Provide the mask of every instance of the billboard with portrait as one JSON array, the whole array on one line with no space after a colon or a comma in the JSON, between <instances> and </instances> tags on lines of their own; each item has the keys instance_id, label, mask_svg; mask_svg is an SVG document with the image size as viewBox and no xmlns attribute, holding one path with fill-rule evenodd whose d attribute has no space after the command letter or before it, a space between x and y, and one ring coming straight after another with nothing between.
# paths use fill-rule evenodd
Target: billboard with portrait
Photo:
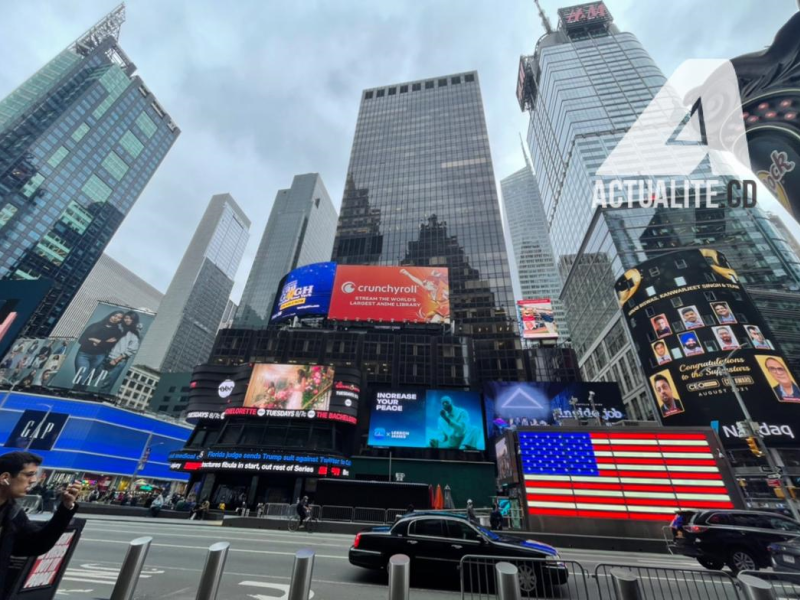
<instances>
[{"instance_id":1,"label":"billboard with portrait","mask_svg":"<svg viewBox=\"0 0 800 600\"><path fill-rule=\"evenodd\" d=\"M359 321L430 323L448 324L450 320L450 299L448 269L439 267L352 266L348 265L339 265L336 270L334 288L330 305L329 318L334 320Z\"/></svg>"},{"instance_id":2,"label":"billboard with portrait","mask_svg":"<svg viewBox=\"0 0 800 600\"><path fill-rule=\"evenodd\" d=\"M129 368L134 364L136 355L146 334L155 317L153 313L112 304L99 302L82 333L69 349L65 360L51 381L50 386L76 391L112 396L116 395Z\"/></svg>"},{"instance_id":3,"label":"billboard with portrait","mask_svg":"<svg viewBox=\"0 0 800 600\"><path fill-rule=\"evenodd\" d=\"M52 379L62 366L69 352L74 341L70 339L56 338L19 338L0 362L0 376L16 387L23 388L34 386L48 387Z\"/></svg>"},{"instance_id":4,"label":"billboard with portrait","mask_svg":"<svg viewBox=\"0 0 800 600\"><path fill-rule=\"evenodd\" d=\"M372 446L393 447L456 449L465 450L485 450L485 444L480 394L466 391L409 388L409 389L375 390L372 394L368 443Z\"/></svg>"},{"instance_id":5,"label":"billboard with portrait","mask_svg":"<svg viewBox=\"0 0 800 600\"><path fill-rule=\"evenodd\" d=\"M52 286L52 281L48 279L39 279L26 281L10 280L0 281L0 356L6 355L17 336L26 324Z\"/></svg>"},{"instance_id":6,"label":"billboard with portrait","mask_svg":"<svg viewBox=\"0 0 800 600\"><path fill-rule=\"evenodd\" d=\"M518 317L520 322L521 331L523 339L555 339L559 336L554 317L554 313L552 303L549 298L539 299L521 300L517 302Z\"/></svg>"},{"instance_id":7,"label":"billboard with portrait","mask_svg":"<svg viewBox=\"0 0 800 600\"><path fill-rule=\"evenodd\" d=\"M513 431L520 427L557 425L564 419L588 419L597 418L604 423L609 424L628 419L618 384L613 382L486 382L484 386L484 397L487 431L492 438L509 430Z\"/></svg>"},{"instance_id":8,"label":"billboard with portrait","mask_svg":"<svg viewBox=\"0 0 800 600\"><path fill-rule=\"evenodd\" d=\"M765 322L723 254L713 249L693 249L670 253L629 270L615 284L625 319L641 361L658 412L664 425L685 426L708 426L717 420L721 440L728 446L742 445L735 423L745 419L733 390L735 383L753 419L758 422L766 443L773 446L798 445L800 436L800 390Z\"/></svg>"},{"instance_id":9,"label":"billboard with portrait","mask_svg":"<svg viewBox=\"0 0 800 600\"><path fill-rule=\"evenodd\" d=\"M279 323L297 317L302 318L307 316L322 317L327 316L329 308L336 270L336 262L323 262L308 265L295 269L286 275L283 279L280 286L280 292L276 298L270 319L270 323Z\"/></svg>"}]
</instances>

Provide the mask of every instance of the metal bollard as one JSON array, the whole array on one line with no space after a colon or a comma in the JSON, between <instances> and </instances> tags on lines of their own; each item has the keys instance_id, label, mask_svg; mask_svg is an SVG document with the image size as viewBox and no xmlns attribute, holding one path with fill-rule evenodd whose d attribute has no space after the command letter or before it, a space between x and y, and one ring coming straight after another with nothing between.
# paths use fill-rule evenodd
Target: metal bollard
<instances>
[{"instance_id":1,"label":"metal bollard","mask_svg":"<svg viewBox=\"0 0 800 600\"><path fill-rule=\"evenodd\" d=\"M616 569L610 573L617 599L622 600L643 600L637 577L632 573L627 571Z\"/></svg>"},{"instance_id":2,"label":"metal bollard","mask_svg":"<svg viewBox=\"0 0 800 600\"><path fill-rule=\"evenodd\" d=\"M747 600L775 600L776 596L773 587L770 583L752 575L743 574L739 574L737 579L744 591Z\"/></svg>"},{"instance_id":3,"label":"metal bollard","mask_svg":"<svg viewBox=\"0 0 800 600\"><path fill-rule=\"evenodd\" d=\"M218 542L210 546L208 552L204 569L202 573L196 597L196 600L216 600L230 544L227 542Z\"/></svg>"},{"instance_id":4,"label":"metal bollard","mask_svg":"<svg viewBox=\"0 0 800 600\"><path fill-rule=\"evenodd\" d=\"M406 555L402 554L398 554L391 557L389 563L388 600L409 600L410 575L410 558Z\"/></svg>"},{"instance_id":5,"label":"metal bollard","mask_svg":"<svg viewBox=\"0 0 800 600\"><path fill-rule=\"evenodd\" d=\"M138 580L146 558L152 539L151 537L141 537L131 541L118 576L117 582L112 592L110 600L132 600Z\"/></svg>"},{"instance_id":6,"label":"metal bollard","mask_svg":"<svg viewBox=\"0 0 800 600\"><path fill-rule=\"evenodd\" d=\"M510 563L506 562L499 562L495 565L495 569L497 584L497 596L498 600L521 600L521 593L517 567Z\"/></svg>"},{"instance_id":7,"label":"metal bollard","mask_svg":"<svg viewBox=\"0 0 800 600\"><path fill-rule=\"evenodd\" d=\"M289 594L287 600L309 600L315 553L312 549L301 549L296 554L290 584Z\"/></svg>"}]
</instances>

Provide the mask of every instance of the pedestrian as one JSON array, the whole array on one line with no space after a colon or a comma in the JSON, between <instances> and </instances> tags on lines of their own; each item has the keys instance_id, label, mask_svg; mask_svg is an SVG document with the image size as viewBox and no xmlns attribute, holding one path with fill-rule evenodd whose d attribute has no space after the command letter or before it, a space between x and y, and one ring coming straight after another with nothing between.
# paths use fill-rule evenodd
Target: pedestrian
<instances>
[{"instance_id":1,"label":"pedestrian","mask_svg":"<svg viewBox=\"0 0 800 600\"><path fill-rule=\"evenodd\" d=\"M205 500L192 510L192 515L189 520L204 520L207 513L210 509L210 502L207 500Z\"/></svg>"},{"instance_id":2,"label":"pedestrian","mask_svg":"<svg viewBox=\"0 0 800 600\"><path fill-rule=\"evenodd\" d=\"M490 514L490 525L491 529L498 530L502 530L502 524L503 518L497 500L493 504L493 508Z\"/></svg>"},{"instance_id":3,"label":"pedestrian","mask_svg":"<svg viewBox=\"0 0 800 600\"><path fill-rule=\"evenodd\" d=\"M150 505L150 512L152 517L156 518L160 512L163 507L164 503L164 499L161 495L157 495L152 501Z\"/></svg>"},{"instance_id":4,"label":"pedestrian","mask_svg":"<svg viewBox=\"0 0 800 600\"><path fill-rule=\"evenodd\" d=\"M80 492L80 485L76 483L67 486L61 494L61 503L52 518L44 524L35 524L30 521L18 501L26 495L29 489L36 481L39 466L43 459L37 455L26 452L11 452L0 457L0 598L7 598L6 591L11 582L6 580L12 556L39 556L48 552L57 542L69 524L78 507L75 502Z\"/></svg>"},{"instance_id":5,"label":"pedestrian","mask_svg":"<svg viewBox=\"0 0 800 600\"><path fill-rule=\"evenodd\" d=\"M474 510L473 503L470 498L467 502L467 516L470 523L474 524L478 524L479 522L477 518Z\"/></svg>"}]
</instances>

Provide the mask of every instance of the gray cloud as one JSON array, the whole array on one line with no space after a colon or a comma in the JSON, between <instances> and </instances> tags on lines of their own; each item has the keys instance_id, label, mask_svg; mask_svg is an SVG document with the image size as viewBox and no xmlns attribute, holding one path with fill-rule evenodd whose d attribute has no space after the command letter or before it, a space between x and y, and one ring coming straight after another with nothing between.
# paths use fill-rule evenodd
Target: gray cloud
<instances>
[{"instance_id":1,"label":"gray cloud","mask_svg":"<svg viewBox=\"0 0 800 600\"><path fill-rule=\"evenodd\" d=\"M162 290L166 287L212 194L230 191L253 221L251 240L237 278L234 298L240 294L277 189L289 186L295 173L320 172L337 206L342 194L361 90L379 85L475 69L479 71L496 173L498 180L523 166L517 133L526 131L527 119L518 109L514 92L519 54L531 53L543 30L530 0L507 0L501 3L473 0L336 0L295 2L245 0L223 3L210 0L136 0L129 3L120 41L146 82L184 132L110 245L108 253ZM638 35L667 74L688 57L730 57L764 47L796 8L794 0L770 3L768 11L758 3L731 3L723 0L659 2L635 0L606 0L619 26ZM0 48L8 59L0 73L0 98L7 94L117 4L110 0L30 0L4 5L0 34ZM570 3L544 0L545 9L555 24L557 7Z\"/></svg>"}]
</instances>

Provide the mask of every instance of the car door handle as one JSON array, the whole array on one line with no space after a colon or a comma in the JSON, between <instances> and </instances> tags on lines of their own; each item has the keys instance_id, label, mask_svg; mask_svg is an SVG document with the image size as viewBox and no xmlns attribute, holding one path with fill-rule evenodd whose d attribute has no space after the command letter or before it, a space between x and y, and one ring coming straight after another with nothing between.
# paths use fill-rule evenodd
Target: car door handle
<instances>
[{"instance_id":1,"label":"car door handle","mask_svg":"<svg viewBox=\"0 0 800 600\"><path fill-rule=\"evenodd\" d=\"M454 545L456 544L450 546L455 549L459 549L459 550L463 548L463 546L461 545Z\"/></svg>"},{"instance_id":2,"label":"car door handle","mask_svg":"<svg viewBox=\"0 0 800 600\"><path fill-rule=\"evenodd\" d=\"M415 545L419 542L412 540L408 540L406 544Z\"/></svg>"}]
</instances>

